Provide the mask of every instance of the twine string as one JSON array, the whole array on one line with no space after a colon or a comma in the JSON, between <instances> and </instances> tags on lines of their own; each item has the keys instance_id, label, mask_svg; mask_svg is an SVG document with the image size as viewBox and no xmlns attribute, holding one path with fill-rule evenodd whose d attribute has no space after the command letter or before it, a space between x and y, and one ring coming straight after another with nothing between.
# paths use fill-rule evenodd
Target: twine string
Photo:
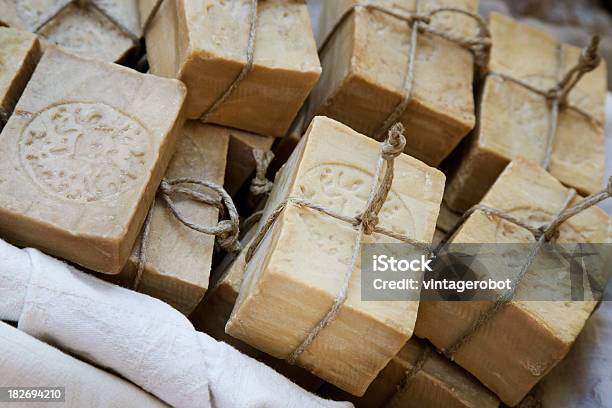
<instances>
[{"instance_id":1,"label":"twine string","mask_svg":"<svg viewBox=\"0 0 612 408\"><path fill-rule=\"evenodd\" d=\"M229 252L239 252L241 248L238 240L239 232L239 218L238 213L229 194L218 184L210 181L189 177L182 177L173 179L165 179L161 182L157 192L176 219L188 228L198 232L216 237L216 242L220 247ZM181 212L172 198L176 194L186 195L190 200L218 208L222 206L225 210L221 213L227 212L229 219L224 219L213 225L203 225L192 221ZM136 291L140 284L146 263L147 256L146 251L150 234L150 226L155 205L153 203L145 219L143 231L139 249L139 255L137 273L132 286ZM188 185L203 187L213 190L220 198L211 197L196 190Z\"/></svg>"},{"instance_id":2,"label":"twine string","mask_svg":"<svg viewBox=\"0 0 612 408\"><path fill-rule=\"evenodd\" d=\"M386 407L390 407L399 406L398 401L399 397L404 394L407 390L412 380L419 371L421 371L424 365L430 357L433 351L432 347L429 344L425 343L424 348L417 359L410 368L405 371L402 379L397 386L395 391L384 405Z\"/></svg>"},{"instance_id":3,"label":"twine string","mask_svg":"<svg viewBox=\"0 0 612 408\"><path fill-rule=\"evenodd\" d=\"M575 190L570 189L567 197L560 211L549 223L535 230L531 227L527 228L537 240L518 275L513 288L506 291L494 302L493 306L481 314L461 335L454 343L443 352L446 357L453 360L457 352L468 343L476 333L513 299L517 289L541 250L546 244L558 238L560 226L570 218L594 206L608 198L612 197L612 177L610 177L606 188L581 200L577 204L571 205L576 196ZM505 220L525 228L525 222L515 222L514 217L495 211L488 214L499 216ZM444 241L448 241L452 236L469 217L469 215L460 218L456 225L448 233ZM467 212L471 215L477 210L488 209L488 207L477 206Z\"/></svg>"},{"instance_id":4,"label":"twine string","mask_svg":"<svg viewBox=\"0 0 612 408\"><path fill-rule=\"evenodd\" d=\"M269 166L274 157L273 152L269 150L253 149L252 154L256 164L255 175L251 182L250 189L251 195L255 197L269 194L272 190L273 184L266 176Z\"/></svg>"},{"instance_id":5,"label":"twine string","mask_svg":"<svg viewBox=\"0 0 612 408\"><path fill-rule=\"evenodd\" d=\"M541 163L546 170L550 170L554 147L554 142L558 128L559 116L562 109L571 109L599 126L604 125L589 113L578 107L568 104L569 95L583 77L586 74L596 69L601 62L601 57L599 51L599 36L593 36L589 45L583 49L577 62L554 86L547 90L542 90L524 81L502 73L492 72L488 74L514 83L528 90L545 98L549 103L549 118L544 157ZM557 44L557 69L561 71L563 59L562 54L563 49L561 44Z\"/></svg>"},{"instance_id":6,"label":"twine string","mask_svg":"<svg viewBox=\"0 0 612 408\"><path fill-rule=\"evenodd\" d=\"M374 139L381 140L391 126L400 120L412 100L415 77L415 66L418 43L418 33L426 33L435 35L455 43L464 48L469 49L474 55L475 63L483 65L490 46L490 32L486 23L482 17L469 11L451 7L447 7L436 9L424 14L420 12L420 0L415 0L415 13L403 13L376 4L366 3L358 3L347 9L332 28L323 42L319 50L320 54L342 24L355 10L360 8L378 11L407 23L410 28L410 47L407 68L402 89L402 99L381 125L373 134ZM463 36L435 28L430 25L432 17L440 13L458 13L471 18L477 23L479 28L476 37Z\"/></svg>"},{"instance_id":7,"label":"twine string","mask_svg":"<svg viewBox=\"0 0 612 408\"><path fill-rule=\"evenodd\" d=\"M286 359L290 364L294 364L302 353L311 345L321 331L331 323L337 316L348 295L349 284L357 262L364 236L375 233L379 233L397 239L402 242L410 244L430 254L432 249L428 244L418 241L407 236L390 231L378 225L378 214L387 198L394 177L394 159L401 154L405 146L404 130L402 124L398 123L390 129L388 138L382 145L368 199L363 213L356 217L347 216L303 198L299 197L292 197L280 203L263 222L260 227L245 255L245 265L249 263L263 239L289 204L300 206L329 216L347 223L357 228L357 232L350 260L343 276L341 286L335 297L333 304L317 324L311 328L302 341Z\"/></svg>"},{"instance_id":8,"label":"twine string","mask_svg":"<svg viewBox=\"0 0 612 408\"><path fill-rule=\"evenodd\" d=\"M230 85L217 99L201 116L199 120L203 123L208 123L211 117L220 107L234 92L252 69L254 64L254 54L256 42L257 27L258 15L257 17L258 0L250 0L249 19L250 23L246 54L246 63Z\"/></svg>"}]
</instances>

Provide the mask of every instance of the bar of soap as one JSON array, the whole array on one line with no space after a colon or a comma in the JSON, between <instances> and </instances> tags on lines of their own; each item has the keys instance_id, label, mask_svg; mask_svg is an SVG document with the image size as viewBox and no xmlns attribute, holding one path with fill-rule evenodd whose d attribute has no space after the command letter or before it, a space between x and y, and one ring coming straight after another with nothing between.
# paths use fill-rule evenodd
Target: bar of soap
<instances>
[{"instance_id":1,"label":"bar of soap","mask_svg":"<svg viewBox=\"0 0 612 408\"><path fill-rule=\"evenodd\" d=\"M3 386L18 387L65 387L65 401L62 405L73 407L133 407L137 406L158 407L166 407L167 405L129 382L100 369L85 363L0 321L0 370L3 374L2 379Z\"/></svg>"},{"instance_id":2,"label":"bar of soap","mask_svg":"<svg viewBox=\"0 0 612 408\"><path fill-rule=\"evenodd\" d=\"M269 0L259 2L257 31L253 68L234 92L210 118L213 123L249 131L262 135L279 137L284 135L320 75L321 70L306 4L303 0ZM167 0L162 6L146 35L148 58L152 74L181 79L188 86L187 115L188 119L199 119L232 84L246 63L250 1L205 0L201 1ZM141 15L147 15L156 0L139 0Z\"/></svg>"},{"instance_id":3,"label":"bar of soap","mask_svg":"<svg viewBox=\"0 0 612 408\"><path fill-rule=\"evenodd\" d=\"M337 400L347 400L354 403L357 408L419 408L423 407L456 408L494 408L499 406L499 400L472 376L460 367L439 355L435 351L430 352L421 369L410 378L407 387L400 391L398 387L406 377L406 372L413 369L415 365L429 346L422 340L413 337L388 364L370 386L363 397L359 398L352 397L332 386L326 384L318 391L321 395Z\"/></svg>"},{"instance_id":4,"label":"bar of soap","mask_svg":"<svg viewBox=\"0 0 612 408\"><path fill-rule=\"evenodd\" d=\"M286 359L330 309L339 290L356 240L357 231L351 224L290 203L281 214L255 252L254 257L249 263L234 310L226 328L227 333L277 358ZM348 297L339 314L298 359L296 363L323 379L355 395L363 394L370 383L411 336L418 306L418 301L388 302L361 301L360 268L358 264L352 274ZM278 176L263 216L264 221L278 204L290 197L302 197L348 216L359 215L365 208L381 147L379 143L354 131L345 125L325 117L317 117ZM401 154L395 161L395 176L389 197L380 214L380 226L425 242L432 242L444 181L442 173L409 156ZM365 237L363 242L397 242L392 238L378 234Z\"/></svg>"},{"instance_id":5,"label":"bar of soap","mask_svg":"<svg viewBox=\"0 0 612 408\"><path fill-rule=\"evenodd\" d=\"M308 118L318 115L325 115L344 123L363 134L373 136L402 100L409 55L411 30L406 22L378 11L356 8L340 26L321 52L323 73L308 102ZM474 126L475 120L472 85L473 77L473 56L469 51L437 36L422 34L418 38L414 71L414 84L411 101L400 119L406 129L406 153L436 167ZM477 32L472 21L460 14L442 13L433 17L432 26L444 30L452 30L456 34L473 36ZM320 42L349 7L360 2L358 0L324 1L322 13ZM444 6L451 6L475 12L478 5L478 0L459 0L447 1L435 0L421 3L420 13ZM381 1L377 4L405 14L415 12L415 2Z\"/></svg>"},{"instance_id":6,"label":"bar of soap","mask_svg":"<svg viewBox=\"0 0 612 408\"><path fill-rule=\"evenodd\" d=\"M0 27L0 115L5 114L6 118L0 117L0 130L13 110L27 83L30 78L41 55L39 42L35 35L19 30L4 27Z\"/></svg>"},{"instance_id":7,"label":"bar of soap","mask_svg":"<svg viewBox=\"0 0 612 408\"><path fill-rule=\"evenodd\" d=\"M224 328L229 318L239 292L245 269L245 255L257 230L254 226L246 233L241 242L243 249L237 257L227 255L215 270L220 274L215 283L205 298L190 316L196 330L205 332L218 340L229 344L241 352L259 360L269 366L306 390L314 391L322 385L323 381L300 367L288 364L282 360L276 359L260 351L237 339L226 334Z\"/></svg>"},{"instance_id":8,"label":"bar of soap","mask_svg":"<svg viewBox=\"0 0 612 408\"><path fill-rule=\"evenodd\" d=\"M275 139L233 129L227 129L230 138L229 147L227 158L227 170L225 176L224 186L227 192L233 197L253 174L256 168L256 163L252 153L254 149L264 150L265 151L270 150Z\"/></svg>"},{"instance_id":9,"label":"bar of soap","mask_svg":"<svg viewBox=\"0 0 612 408\"><path fill-rule=\"evenodd\" d=\"M162 300L187 315L192 312L202 299L208 288L215 237L191 229L180 222L171 212L163 199L158 196L155 200L146 248L146 262L138 289L139 291ZM187 121L177 143L176 150L165 174L165 178L193 177L210 181L222 185L224 176L229 139L227 129L211 125L204 125L196 121ZM219 213L216 207L196 202L179 194L171 196L178 210L191 221L201 225L216 225ZM120 281L129 286L135 279L138 267L141 236L137 241L130 258L120 276ZM216 193L203 187L188 185L199 192L217 197Z\"/></svg>"},{"instance_id":10,"label":"bar of soap","mask_svg":"<svg viewBox=\"0 0 612 408\"><path fill-rule=\"evenodd\" d=\"M595 306L595 301L545 301L543 293L566 293L571 286L564 275L532 266L520 287L524 300L534 293L542 300L528 300L512 301L481 329L455 355L455 361L470 372L499 396L502 401L511 406L516 405L542 377L548 373L567 353ZM517 159L510 163L483 199L482 204L495 208L520 219L535 228L546 224L557 214L568 196L568 189L538 165L524 159ZM427 301L420 304L415 334L428 339L440 349L448 349L491 303L482 301L442 302ZM464 243L534 243L533 235L523 228L476 210L468 219L451 242ZM558 242L609 243L609 218L600 207L593 207L567 220L561 227Z\"/></svg>"},{"instance_id":11,"label":"bar of soap","mask_svg":"<svg viewBox=\"0 0 612 408\"><path fill-rule=\"evenodd\" d=\"M106 17L90 6L82 8L74 3L41 29L38 34L42 37L43 43L55 44L66 51L82 57L94 58L109 62L116 62L124 60L136 45L130 36L123 32ZM67 2L56 0L0 0L0 20L9 26L29 31L33 31L50 16ZM96 4L129 30L136 35L140 35L140 22L136 0L94 0Z\"/></svg>"},{"instance_id":12,"label":"bar of soap","mask_svg":"<svg viewBox=\"0 0 612 408\"><path fill-rule=\"evenodd\" d=\"M43 56L0 137L0 223L0 236L18 245L32 246L99 272L114 274L119 273L127 261L154 196L174 149L175 139L183 124L182 111L186 90L181 82L142 74L114 64L80 58L51 47Z\"/></svg>"},{"instance_id":13,"label":"bar of soap","mask_svg":"<svg viewBox=\"0 0 612 408\"><path fill-rule=\"evenodd\" d=\"M544 97L517 84L494 75L488 75L485 81L480 102L479 127L458 151L455 160L455 164L450 172L445 201L452 209L462 212L479 202L507 164L514 158L521 156L542 164L545 157L549 122L549 108ZM578 107L592 116L599 124L571 109L562 109L559 118L557 132L553 142L550 172L564 184L574 188L586 196L602 188L604 172L604 110L607 87L605 60L601 64L596 70L585 75L570 94L569 104ZM557 73L557 43L554 38L543 32L492 12L490 20L493 43L488 70L521 80L543 91L550 89L578 61L580 49L566 44L561 44L561 72Z\"/></svg>"}]
</instances>

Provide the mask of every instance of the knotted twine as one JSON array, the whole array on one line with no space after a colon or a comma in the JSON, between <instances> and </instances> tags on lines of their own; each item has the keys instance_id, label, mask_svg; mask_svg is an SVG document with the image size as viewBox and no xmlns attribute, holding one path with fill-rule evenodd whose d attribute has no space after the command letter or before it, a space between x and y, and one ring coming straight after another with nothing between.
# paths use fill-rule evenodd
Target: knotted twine
<instances>
[{"instance_id":1,"label":"knotted twine","mask_svg":"<svg viewBox=\"0 0 612 408\"><path fill-rule=\"evenodd\" d=\"M437 255L441 250L463 225L477 210L488 216L493 216L511 223L528 231L535 237L536 243L530 252L517 277L514 287L503 293L488 310L479 315L477 319L445 350L440 351L453 362L457 352L471 340L480 329L493 318L507 305L512 301L519 285L522 281L541 250L547 243L556 239L559 235L559 227L570 218L603 201L608 198L612 197L612 176L608 182L607 188L589 196L570 207L570 203L576 198L576 191L570 188L568 195L559 212L548 224L536 228L518 218L497 209L481 204L473 206L465 213L460 218L444 237L434 250L432 254ZM412 367L406 371L402 380L386 406L393 406L393 402L406 391L415 374L422 368L431 353L426 349L419 357Z\"/></svg>"},{"instance_id":2,"label":"knotted twine","mask_svg":"<svg viewBox=\"0 0 612 408\"><path fill-rule=\"evenodd\" d=\"M318 212L349 224L358 229L351 257L344 274L340 288L331 307L321 320L312 328L304 339L286 359L290 364L294 364L302 353L309 347L321 331L331 323L337 316L347 297L350 280L355 268L364 236L374 233L379 233L409 244L430 254L432 249L427 244L378 226L378 214L386 200L392 184L394 171L394 159L403 152L406 142L403 132L405 128L398 122L389 130L387 139L382 144L381 151L376 166L367 203L362 214L355 217L347 216L303 198L299 197L288 198L277 206L263 223L254 238L245 256L245 267L253 257L254 253L267 233L287 206L291 204ZM384 174L381 180L384 169Z\"/></svg>"},{"instance_id":3,"label":"knotted twine","mask_svg":"<svg viewBox=\"0 0 612 408\"><path fill-rule=\"evenodd\" d=\"M256 43L258 14L257 15L258 5L258 0L249 0L249 29L246 52L246 62L237 76L233 80L229 86L200 117L200 122L205 123L209 123L211 117L224 103L234 92L250 72L254 65L254 55ZM157 0L144 25L143 33L147 31L160 8L164 0Z\"/></svg>"},{"instance_id":4,"label":"knotted twine","mask_svg":"<svg viewBox=\"0 0 612 408\"><path fill-rule=\"evenodd\" d=\"M491 35L486 21L479 15L466 10L452 7L442 7L426 13L419 12L420 0L416 0L414 13L401 12L368 2L354 4L345 11L331 29L319 48L319 54L322 53L342 24L352 13L359 9L375 10L405 22L409 25L411 32L407 70L402 90L402 99L389 116L372 136L375 140L380 140L390 127L399 120L406 110L411 101L415 78L415 65L418 33L431 34L443 38L468 50L474 55L474 63L481 68L486 62L491 43ZM478 34L474 37L464 36L441 30L430 25L432 18L440 13L459 13L472 19L478 24Z\"/></svg>"},{"instance_id":5,"label":"knotted twine","mask_svg":"<svg viewBox=\"0 0 612 408\"><path fill-rule=\"evenodd\" d=\"M163 179L157 192L175 218L185 226L195 231L216 237L216 243L222 248L229 252L239 252L241 248L238 240L239 232L239 217L235 206L229 194L218 184L210 181L189 177L183 177L172 179ZM219 210L222 218L226 210L229 219L223 219L213 226L202 225L190 220L180 212L172 198L173 194L181 194L196 202L215 207ZM139 287L146 264L146 250L150 234L150 230L153 212L156 206L154 201L145 219L143 231L139 249L138 269L132 286L135 291ZM203 187L213 190L219 197L214 197L200 192L190 185Z\"/></svg>"},{"instance_id":6,"label":"knotted twine","mask_svg":"<svg viewBox=\"0 0 612 408\"><path fill-rule=\"evenodd\" d=\"M481 211L486 214L499 217L520 227L525 228L532 233L536 241L525 263L518 274L514 287L506 291L494 302L493 306L479 316L450 347L443 351L446 357L453 360L457 352L470 341L483 325L487 323L501 310L512 301L518 287L539 253L546 244L556 239L559 234L559 228L565 221L612 196L612 176L606 188L581 200L577 204L569 206L576 196L575 190L570 189L566 200L560 211L548 224L535 229L516 219L500 211L484 205L476 205L466 212L439 245L444 245L450 238L474 212Z\"/></svg>"},{"instance_id":7,"label":"knotted twine","mask_svg":"<svg viewBox=\"0 0 612 408\"><path fill-rule=\"evenodd\" d=\"M252 153L256 165L254 178L252 179L249 191L253 197L256 197L269 194L272 190L273 184L266 176L269 166L274 157L274 153L270 150L254 149L253 148Z\"/></svg>"},{"instance_id":8,"label":"knotted twine","mask_svg":"<svg viewBox=\"0 0 612 408\"><path fill-rule=\"evenodd\" d=\"M560 112L563 109L570 109L575 111L585 117L593 123L602 126L602 124L588 113L576 106L572 106L568 102L569 95L584 75L596 69L602 60L598 50L599 42L599 36L593 36L589 45L583 49L577 63L551 88L544 91L533 86L526 82L502 73L492 72L488 74L516 84L545 98L549 106L548 117L548 129L546 137L546 145L545 154L541 164L549 172L553 153L554 141L556 136ZM563 48L561 43L557 43L556 48L556 53L557 79L562 68L563 54Z\"/></svg>"}]
</instances>

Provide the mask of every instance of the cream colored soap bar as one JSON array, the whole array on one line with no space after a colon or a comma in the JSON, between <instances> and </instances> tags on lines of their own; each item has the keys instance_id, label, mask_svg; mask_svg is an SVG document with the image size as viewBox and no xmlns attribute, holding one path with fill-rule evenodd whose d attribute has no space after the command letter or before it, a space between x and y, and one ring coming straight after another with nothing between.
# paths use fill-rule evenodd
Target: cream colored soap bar
<instances>
[{"instance_id":1,"label":"cream colored soap bar","mask_svg":"<svg viewBox=\"0 0 612 408\"><path fill-rule=\"evenodd\" d=\"M0 131L12 112L27 83L31 76L34 69L40 58L40 46L37 37L26 32L9 28L0 27Z\"/></svg>"},{"instance_id":2,"label":"cream colored soap bar","mask_svg":"<svg viewBox=\"0 0 612 408\"><path fill-rule=\"evenodd\" d=\"M229 148L227 159L227 170L225 176L224 186L227 192L233 197L253 174L256 168L256 163L253 154L253 150L257 149L265 151L270 150L275 139L233 129L226 129L230 137Z\"/></svg>"},{"instance_id":3,"label":"cream colored soap bar","mask_svg":"<svg viewBox=\"0 0 612 408\"><path fill-rule=\"evenodd\" d=\"M74 3L38 31L44 43L58 45L66 51L82 57L94 58L110 62L122 61L136 45L133 39L119 28L105 16L89 5L82 8ZM33 31L65 4L68 0L0 0L0 20L9 26L24 30ZM91 0L134 35L140 36L140 22L136 0Z\"/></svg>"},{"instance_id":4,"label":"cream colored soap bar","mask_svg":"<svg viewBox=\"0 0 612 408\"><path fill-rule=\"evenodd\" d=\"M456 154L455 163L450 171L445 201L452 209L462 212L479 202L507 164L514 158L521 156L542 164L546 154L546 146L550 116L548 103L544 97L515 83L490 73L485 81L479 108L479 127ZM583 194L589 194L599 190L603 184L604 166L604 130L602 124L605 120L604 108L607 89L605 60L594 72L586 74L570 94L569 104L577 107L588 113L598 123L571 109L562 109L559 118L557 131L553 143L550 172L564 184L574 188ZM525 82L543 91L550 90L578 60L580 49L563 43L558 51L555 39L536 29L492 12L490 20L493 44L488 68L490 72L502 74Z\"/></svg>"},{"instance_id":5,"label":"cream colored soap bar","mask_svg":"<svg viewBox=\"0 0 612 408\"><path fill-rule=\"evenodd\" d=\"M503 309L479 331L455 354L455 361L468 370L510 406L516 405L542 377L548 373L566 354L587 320L595 305L595 301L545 301L546 292L564 294L568 300L570 284L562 274L541 268L535 263L521 284L522 299L529 298L529 293L539 293L539 300L525 301L513 301ZM484 198L482 204L502 211L536 227L549 223L562 207L568 195L568 189L539 166L523 159L516 159L506 168ZM481 301L445 302L421 302L415 332L420 337L425 337L440 349L448 349L491 303ZM522 228L493 216L477 211L465 223L452 241L460 243L524 243L535 242L532 234ZM599 207L593 207L569 219L560 229L559 243L570 242L600 243L609 241L609 218Z\"/></svg>"},{"instance_id":6,"label":"cream colored soap bar","mask_svg":"<svg viewBox=\"0 0 612 408\"><path fill-rule=\"evenodd\" d=\"M146 261L138 290L168 303L186 315L192 312L202 299L208 288L215 238L191 229L183 224L172 214L164 200L158 196L155 200L146 248ZM176 151L166 171L165 178L191 177L211 181L221 185L224 177L229 138L227 129L211 125L204 125L196 121L187 121L177 142ZM201 225L213 225L217 223L219 213L217 208L193 201L187 197L177 194L172 197L178 211L191 221ZM119 278L119 283L131 286L135 280L138 267L141 236L137 241L130 258ZM216 193L202 187L189 185L199 192L217 198Z\"/></svg>"},{"instance_id":7,"label":"cream colored soap bar","mask_svg":"<svg viewBox=\"0 0 612 408\"><path fill-rule=\"evenodd\" d=\"M328 116L348 125L363 134L373 136L402 100L410 50L410 29L406 22L378 11L358 8L346 18L332 36L321 52L323 75L314 90L308 105L308 119L318 114ZM418 38L414 70L414 84L411 101L400 119L406 129L406 153L436 167L474 126L475 121L472 89L473 71L473 58L470 52L451 42L429 34L421 34ZM471 20L457 13L441 13L433 18L431 26L463 35L475 35L476 30ZM360 1L354 0L324 1L321 19L322 33L328 33L344 11ZM419 13L446 6L472 11L477 11L478 0L437 0L420 2ZM415 1L382 0L374 3L405 14L415 12Z\"/></svg>"},{"instance_id":8,"label":"cream colored soap bar","mask_svg":"<svg viewBox=\"0 0 612 408\"><path fill-rule=\"evenodd\" d=\"M357 408L378 408L382 407L395 408L494 408L499 406L499 400L472 376L457 365L439 355L434 351L429 352L421 368L408 379L406 374L415 369L415 365L421 358L429 347L423 340L413 337L389 363L381 372L368 389L363 397L355 398L327 384L318 391L321 395L337 400L347 400L353 402ZM407 381L405 386L401 387L403 381Z\"/></svg>"},{"instance_id":9,"label":"cream colored soap bar","mask_svg":"<svg viewBox=\"0 0 612 408\"><path fill-rule=\"evenodd\" d=\"M253 68L233 93L210 118L211 122L269 136L283 136L320 75L321 69L311 28L306 2L302 0L259 0L257 32ZM232 1L212 0L165 0L146 36L148 56L151 72L157 75L181 79L188 86L187 115L188 119L199 119L230 86L247 62L247 45L249 29L249 12L251 1L243 0ZM148 15L156 0L139 0L142 15Z\"/></svg>"},{"instance_id":10,"label":"cream colored soap bar","mask_svg":"<svg viewBox=\"0 0 612 408\"><path fill-rule=\"evenodd\" d=\"M164 403L129 382L74 358L0 321L0 369L3 386L18 387L51 387L58 386L65 387L65 402L60 405L68 407L130 407L143 406L159 408L166 407ZM16 406L31 406L25 404L16 403ZM42 404L38 402L30 405L34 406Z\"/></svg>"},{"instance_id":11,"label":"cream colored soap bar","mask_svg":"<svg viewBox=\"0 0 612 408\"><path fill-rule=\"evenodd\" d=\"M331 307L341 285L356 239L357 231L351 224L289 203L257 249L248 266L234 310L226 328L227 333L277 358L285 359L293 352ZM352 274L347 300L335 320L322 331L306 351L298 358L297 364L352 394L361 395L378 373L401 348L412 334L418 302L361 302L360 269L358 264ZM262 219L267 218L273 209L289 197L302 197L348 216L354 216L364 211L381 148L380 144L331 119L317 116L277 179ZM428 243L432 241L445 178L442 173L404 154L395 159L395 176L390 194L380 214L380 226ZM364 242L396 242L392 238L377 234L364 237Z\"/></svg>"},{"instance_id":12,"label":"cream colored soap bar","mask_svg":"<svg viewBox=\"0 0 612 408\"><path fill-rule=\"evenodd\" d=\"M256 228L252 228L241 241L244 249L236 258L228 254L216 269L220 274L217 281L202 302L190 316L196 330L205 332L216 339L229 344L238 350L268 365L303 388L313 391L320 387L324 381L297 366L288 364L282 360L276 359L248 345L241 341L226 334L224 330L226 322L229 318L239 292L245 268L245 252L248 248L256 232Z\"/></svg>"},{"instance_id":13,"label":"cream colored soap bar","mask_svg":"<svg viewBox=\"0 0 612 408\"><path fill-rule=\"evenodd\" d=\"M91 269L105 273L120 273L128 258L174 149L175 141L183 123L181 110L186 91L180 82L142 74L114 64L82 59L51 47L44 55L0 137L0 219L0 236L19 245L33 246Z\"/></svg>"}]
</instances>

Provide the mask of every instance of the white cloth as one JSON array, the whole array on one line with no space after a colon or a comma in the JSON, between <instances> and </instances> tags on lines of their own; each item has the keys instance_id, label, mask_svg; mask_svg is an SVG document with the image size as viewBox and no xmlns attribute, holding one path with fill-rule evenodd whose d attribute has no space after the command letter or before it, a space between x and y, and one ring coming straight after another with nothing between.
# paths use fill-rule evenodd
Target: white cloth
<instances>
[{"instance_id":1,"label":"white cloth","mask_svg":"<svg viewBox=\"0 0 612 408\"><path fill-rule=\"evenodd\" d=\"M136 386L121 378L76 359L6 324L0 322L0 385L12 387L65 387L65 402L57 405L64 407L117 408L133 407L168 408L168 406ZM30 403L6 404L9 408L13 406L22 408L43 406L39 401Z\"/></svg>"},{"instance_id":2,"label":"white cloth","mask_svg":"<svg viewBox=\"0 0 612 408\"><path fill-rule=\"evenodd\" d=\"M183 315L157 299L106 283L33 249L20 250L0 240L0 316L18 316L19 328L27 333L103 367L109 368L171 405L177 407L243 408L306 407L351 407L351 404L324 400L302 389L271 369L203 333L197 332Z\"/></svg>"}]
</instances>

